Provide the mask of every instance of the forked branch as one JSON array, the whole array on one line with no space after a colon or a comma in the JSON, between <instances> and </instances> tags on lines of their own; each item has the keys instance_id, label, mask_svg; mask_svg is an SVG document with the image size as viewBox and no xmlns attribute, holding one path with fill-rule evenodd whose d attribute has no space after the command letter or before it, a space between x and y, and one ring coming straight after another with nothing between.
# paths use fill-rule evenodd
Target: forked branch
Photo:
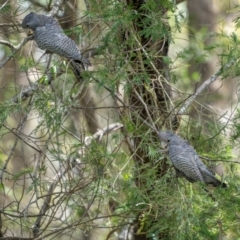
<instances>
[{"instance_id":1,"label":"forked branch","mask_svg":"<svg viewBox=\"0 0 240 240\"><path fill-rule=\"evenodd\" d=\"M50 206L51 199L54 191L59 182L60 182L67 172L72 170L76 165L81 162L80 159L77 160L72 163L68 163L66 167L63 171L59 171L54 178L54 180L51 184L50 186L47 194L36 221L35 222L33 232L34 237L37 237L40 231L41 223L42 219L45 215ZM93 140L100 141L101 141L103 136L123 128L123 125L119 123L113 123L102 129L96 132L93 136L86 136L83 142L83 146L79 149L78 154L79 152L79 158L80 158L84 156L86 153L85 148L91 144Z\"/></svg>"}]
</instances>

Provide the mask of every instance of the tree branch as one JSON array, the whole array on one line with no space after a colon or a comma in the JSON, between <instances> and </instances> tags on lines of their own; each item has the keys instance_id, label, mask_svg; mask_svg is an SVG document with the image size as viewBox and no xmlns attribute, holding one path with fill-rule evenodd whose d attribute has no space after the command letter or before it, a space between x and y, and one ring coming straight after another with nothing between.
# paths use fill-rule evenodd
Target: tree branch
<instances>
[{"instance_id":1,"label":"tree branch","mask_svg":"<svg viewBox=\"0 0 240 240\"><path fill-rule=\"evenodd\" d=\"M1 7L0 6L0 11L8 2L8 0L4 3L3 3Z\"/></svg>"},{"instance_id":2,"label":"tree branch","mask_svg":"<svg viewBox=\"0 0 240 240\"><path fill-rule=\"evenodd\" d=\"M9 236L11 237L0 237L0 240L32 240L35 238L31 238L17 237L12 236L14 237Z\"/></svg>"},{"instance_id":3,"label":"tree branch","mask_svg":"<svg viewBox=\"0 0 240 240\"><path fill-rule=\"evenodd\" d=\"M12 56L7 57L0 65L0 70L11 58L12 60L12 58L14 54L20 50L28 41L32 39L32 36L29 36L25 38L17 45L16 46L12 44L11 43L4 40L0 40L0 44L6 45L6 46L10 47L13 51L13 55L10 55Z\"/></svg>"},{"instance_id":4,"label":"tree branch","mask_svg":"<svg viewBox=\"0 0 240 240\"><path fill-rule=\"evenodd\" d=\"M39 233L41 225L41 221L48 209L50 204L53 192L57 185L69 170L73 169L76 166L82 162L78 159L75 160L77 161L73 161L72 164L68 164L64 171L60 171L55 175L53 183L50 186L48 192L41 209L39 214L35 222L33 230L33 236L36 237ZM93 140L101 141L101 140L103 136L123 128L123 125L119 123L114 123L109 125L101 130L97 131L93 136L86 136L83 142L83 145L79 151L78 150L79 157L81 157L86 153L85 148L91 144Z\"/></svg>"},{"instance_id":5,"label":"tree branch","mask_svg":"<svg viewBox=\"0 0 240 240\"><path fill-rule=\"evenodd\" d=\"M55 1L54 5L53 5L51 10L48 15L55 16L62 5L69 1L70 0L59 0Z\"/></svg>"},{"instance_id":6,"label":"tree branch","mask_svg":"<svg viewBox=\"0 0 240 240\"><path fill-rule=\"evenodd\" d=\"M9 42L4 40L0 40L0 44L7 46L13 50L16 50L17 46L14 45Z\"/></svg>"},{"instance_id":7,"label":"tree branch","mask_svg":"<svg viewBox=\"0 0 240 240\"><path fill-rule=\"evenodd\" d=\"M0 23L0 27L14 27L19 26L20 28L21 24L19 24L15 23L17 24L13 23Z\"/></svg>"},{"instance_id":8,"label":"tree branch","mask_svg":"<svg viewBox=\"0 0 240 240\"><path fill-rule=\"evenodd\" d=\"M195 93L188 98L178 112L178 115L183 115L187 110L192 103L197 97L198 96L212 83L220 76L223 71L231 67L235 62L235 60L233 60L226 64L221 68L213 75L208 79L197 89Z\"/></svg>"}]
</instances>

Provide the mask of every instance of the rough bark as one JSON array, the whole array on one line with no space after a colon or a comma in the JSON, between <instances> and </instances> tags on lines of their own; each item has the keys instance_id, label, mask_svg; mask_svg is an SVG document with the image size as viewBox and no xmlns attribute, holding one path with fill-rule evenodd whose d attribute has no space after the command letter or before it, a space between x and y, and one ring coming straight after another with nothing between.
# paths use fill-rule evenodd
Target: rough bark
<instances>
[{"instance_id":1,"label":"rough bark","mask_svg":"<svg viewBox=\"0 0 240 240\"><path fill-rule=\"evenodd\" d=\"M143 29L144 27L142 23L148 18L148 12L142 8L145 1L141 0L135 1L128 0L127 3L129 7L137 11L139 17L133 21L133 33L127 30L124 34L123 41L127 41L127 38L131 36L131 34L135 34L136 38L136 49L139 49L135 56L130 59L131 66L134 71L129 76L133 77L137 75L142 76L140 83L133 84L130 77L129 83L131 84L131 91L129 95L129 105L136 109L133 114L128 114L136 128L141 122L141 118L149 122L156 122L157 118L162 120L162 122L168 118L169 111L168 106L168 99L166 96L171 96L170 88L166 85L162 79L164 78L168 80L168 67L164 62L162 57L167 56L169 45L169 40L166 36L162 36L162 38L155 41L149 37L139 34ZM146 190L146 185L145 178L143 177L147 170L145 165L153 166L146 150L147 149L142 146L143 140L142 136L133 136L133 138L135 149L133 156L138 172L136 172L136 184L140 189L144 189L150 193L151 189ZM134 239L140 240L147 239L146 230L139 234L137 232L139 228L141 215L141 213L134 228ZM158 169L158 176L161 177L168 169L164 161ZM162 15L164 20L165 9L159 4L159 9L158 10ZM155 133L148 133L153 135L150 139L158 140ZM170 31L168 24L165 21L164 26ZM127 50L131 51L131 45ZM152 57L153 52L157 54ZM146 82L150 80L150 85ZM159 240L163 237L159 235ZM147 145L149 143L145 142L143 143ZM149 54L152 58L149 59ZM151 90L148 89L149 85Z\"/></svg>"}]
</instances>

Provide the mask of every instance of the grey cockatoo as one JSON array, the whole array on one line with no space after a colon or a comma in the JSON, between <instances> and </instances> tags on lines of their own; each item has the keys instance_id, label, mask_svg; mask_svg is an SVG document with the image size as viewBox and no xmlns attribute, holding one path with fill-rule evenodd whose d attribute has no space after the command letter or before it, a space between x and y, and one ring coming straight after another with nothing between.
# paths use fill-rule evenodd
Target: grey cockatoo
<instances>
[{"instance_id":1,"label":"grey cockatoo","mask_svg":"<svg viewBox=\"0 0 240 240\"><path fill-rule=\"evenodd\" d=\"M63 30L57 21L52 17L44 15L31 12L23 19L22 24L22 28L28 28L32 30L34 34L34 38L39 48L48 52L57 54L61 56L65 57L70 60L73 67L76 71L80 74L79 64L83 65L91 65L89 61L83 57L77 45L73 40L66 36Z\"/></svg>"},{"instance_id":2,"label":"grey cockatoo","mask_svg":"<svg viewBox=\"0 0 240 240\"><path fill-rule=\"evenodd\" d=\"M170 159L174 166L178 175L185 177L188 181L192 182L196 182L198 181L202 182L206 184L211 184L216 187L227 187L227 184L222 182L217 179L214 175L200 159L198 155L192 146L185 140L180 137L174 133L170 131L165 131L167 132L160 131L159 136L160 140L166 142L168 146L169 150L169 155Z\"/></svg>"}]
</instances>

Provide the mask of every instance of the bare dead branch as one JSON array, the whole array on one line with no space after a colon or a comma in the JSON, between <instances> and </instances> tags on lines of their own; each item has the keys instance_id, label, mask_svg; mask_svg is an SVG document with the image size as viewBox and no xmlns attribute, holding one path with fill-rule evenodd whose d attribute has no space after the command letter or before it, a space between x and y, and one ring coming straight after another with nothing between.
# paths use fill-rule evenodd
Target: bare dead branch
<instances>
[{"instance_id":1,"label":"bare dead branch","mask_svg":"<svg viewBox=\"0 0 240 240\"><path fill-rule=\"evenodd\" d=\"M8 0L4 3L3 3L1 7L0 6L0 11L8 2Z\"/></svg>"},{"instance_id":2,"label":"bare dead branch","mask_svg":"<svg viewBox=\"0 0 240 240\"><path fill-rule=\"evenodd\" d=\"M32 240L35 238L29 238L15 237L0 237L0 240Z\"/></svg>"},{"instance_id":3,"label":"bare dead branch","mask_svg":"<svg viewBox=\"0 0 240 240\"><path fill-rule=\"evenodd\" d=\"M16 46L15 46L9 42L4 40L0 40L0 44L10 47L12 50L16 50Z\"/></svg>"},{"instance_id":4,"label":"bare dead branch","mask_svg":"<svg viewBox=\"0 0 240 240\"><path fill-rule=\"evenodd\" d=\"M13 55L10 56L5 59L0 65L0 69L4 66L5 66L6 63L13 58L14 54L20 50L28 41L32 39L32 36L29 36L25 38L16 46L6 41L2 40L1 39L0 44L3 44L11 48L12 50L13 48Z\"/></svg>"},{"instance_id":5,"label":"bare dead branch","mask_svg":"<svg viewBox=\"0 0 240 240\"><path fill-rule=\"evenodd\" d=\"M12 27L21 26L21 24L13 23L0 23L0 27Z\"/></svg>"},{"instance_id":6,"label":"bare dead branch","mask_svg":"<svg viewBox=\"0 0 240 240\"><path fill-rule=\"evenodd\" d=\"M212 83L221 75L223 71L231 67L235 62L235 60L233 60L226 64L221 68L213 75L202 84L196 91L196 92L187 99L184 104L181 108L178 113L180 115L184 114L192 103L197 97L198 96Z\"/></svg>"},{"instance_id":7,"label":"bare dead branch","mask_svg":"<svg viewBox=\"0 0 240 240\"><path fill-rule=\"evenodd\" d=\"M122 128L124 126L120 123L113 123L106 127L101 130L97 131L93 136L89 136L85 137L84 144L85 146L89 146L94 138L96 140L98 141L101 141L102 137L107 134L111 132L117 131L118 130Z\"/></svg>"},{"instance_id":8,"label":"bare dead branch","mask_svg":"<svg viewBox=\"0 0 240 240\"><path fill-rule=\"evenodd\" d=\"M54 5L53 5L51 10L48 15L55 16L60 8L61 8L61 6L67 2L69 1L67 0L58 0L56 1L55 1Z\"/></svg>"}]
</instances>

